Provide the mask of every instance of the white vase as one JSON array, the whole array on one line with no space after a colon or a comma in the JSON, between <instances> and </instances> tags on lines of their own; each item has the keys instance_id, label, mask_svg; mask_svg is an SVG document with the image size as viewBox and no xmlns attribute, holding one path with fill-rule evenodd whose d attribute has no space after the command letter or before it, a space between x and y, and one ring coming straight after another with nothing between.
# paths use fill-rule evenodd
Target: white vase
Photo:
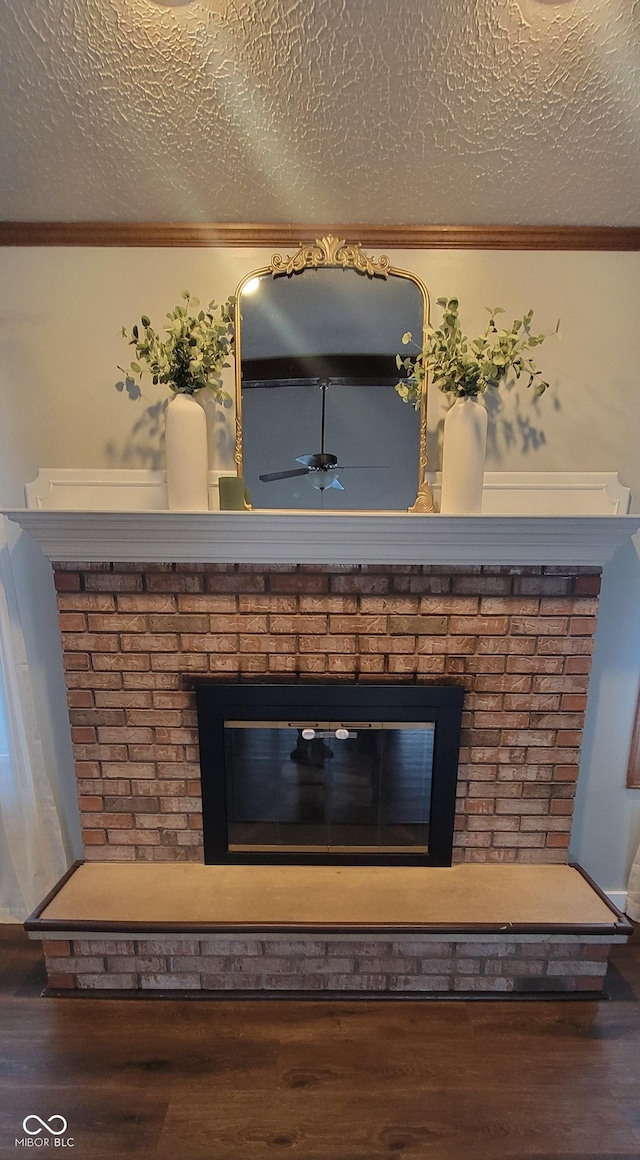
<instances>
[{"instance_id":1,"label":"white vase","mask_svg":"<svg viewBox=\"0 0 640 1160\"><path fill-rule=\"evenodd\" d=\"M208 510L208 460L207 421L205 411L194 396L177 392L168 404L165 416L165 438L168 506L171 511L197 511Z\"/></svg>"},{"instance_id":2,"label":"white vase","mask_svg":"<svg viewBox=\"0 0 640 1160\"><path fill-rule=\"evenodd\" d=\"M440 509L442 513L457 514L476 514L481 512L488 420L486 408L476 397L457 398L447 413L444 422L441 504Z\"/></svg>"}]
</instances>

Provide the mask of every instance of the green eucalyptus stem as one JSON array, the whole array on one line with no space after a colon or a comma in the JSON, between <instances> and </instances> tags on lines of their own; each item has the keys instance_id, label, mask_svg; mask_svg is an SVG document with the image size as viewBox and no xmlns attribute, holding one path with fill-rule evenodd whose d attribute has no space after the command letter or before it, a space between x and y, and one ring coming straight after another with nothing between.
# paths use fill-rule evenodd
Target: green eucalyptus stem
<instances>
[{"instance_id":1,"label":"green eucalyptus stem","mask_svg":"<svg viewBox=\"0 0 640 1160\"><path fill-rule=\"evenodd\" d=\"M129 368L118 367L127 378L141 379L145 371L151 375L153 384L168 384L173 392L192 395L205 388L211 390L217 402L227 406L231 404L231 396L223 387L222 371L231 365L228 359L235 354L233 310L236 301L232 296L219 307L212 300L206 308L198 310L200 301L185 290L182 294L184 305L179 304L166 316L169 321L161 336L151 325L150 320L145 314L141 318L141 326L134 325L130 333L123 327L122 334L135 349L136 361L132 361Z\"/></svg>"},{"instance_id":2,"label":"green eucalyptus stem","mask_svg":"<svg viewBox=\"0 0 640 1160\"><path fill-rule=\"evenodd\" d=\"M527 387L533 386L537 398L550 386L528 352L543 342L548 335L531 333L533 310L529 310L522 319L515 319L509 329L499 329L495 318L505 312L501 307L487 308L489 320L486 330L471 342L462 331L459 318L459 304L456 298L438 298L437 303L443 310L442 324L438 329L429 328L424 346L414 358L396 356L398 370L404 370L408 380L397 383L395 390L403 400L419 409L426 379L429 374L434 386L455 398L476 397L491 387L499 387L511 371L518 380L522 375L528 376ZM408 331L402 338L403 344L413 343L412 336Z\"/></svg>"}]
</instances>

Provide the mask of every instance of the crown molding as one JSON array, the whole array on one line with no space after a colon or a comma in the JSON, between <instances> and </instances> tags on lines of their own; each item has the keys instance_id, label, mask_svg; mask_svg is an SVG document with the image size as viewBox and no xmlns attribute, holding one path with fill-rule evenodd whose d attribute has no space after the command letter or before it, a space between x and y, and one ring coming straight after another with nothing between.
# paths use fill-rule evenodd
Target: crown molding
<instances>
[{"instance_id":1,"label":"crown molding","mask_svg":"<svg viewBox=\"0 0 640 1160\"><path fill-rule=\"evenodd\" d=\"M590 250L609 251L640 251L640 227L587 226L443 225L275 223L68 222L0 221L0 246L156 247L160 248L296 246L324 234L337 233L362 245L403 249Z\"/></svg>"}]
</instances>

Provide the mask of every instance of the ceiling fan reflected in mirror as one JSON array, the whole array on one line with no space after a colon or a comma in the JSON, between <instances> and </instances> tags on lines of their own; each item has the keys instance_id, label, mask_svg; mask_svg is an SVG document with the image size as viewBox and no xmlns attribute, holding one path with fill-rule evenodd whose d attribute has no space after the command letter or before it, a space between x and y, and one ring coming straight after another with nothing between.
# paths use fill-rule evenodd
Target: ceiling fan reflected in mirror
<instances>
[{"instance_id":1,"label":"ceiling fan reflected in mirror","mask_svg":"<svg viewBox=\"0 0 640 1160\"><path fill-rule=\"evenodd\" d=\"M315 489L322 492L329 489L346 490L338 477L338 472L345 470L373 470L388 469L388 465L340 465L336 456L325 451L326 396L330 383L330 379L321 379L319 383L322 401L321 424L321 452L301 455L294 460L302 466L288 470L259 474L260 481L266 483L303 476L310 476L310 482Z\"/></svg>"}]
</instances>

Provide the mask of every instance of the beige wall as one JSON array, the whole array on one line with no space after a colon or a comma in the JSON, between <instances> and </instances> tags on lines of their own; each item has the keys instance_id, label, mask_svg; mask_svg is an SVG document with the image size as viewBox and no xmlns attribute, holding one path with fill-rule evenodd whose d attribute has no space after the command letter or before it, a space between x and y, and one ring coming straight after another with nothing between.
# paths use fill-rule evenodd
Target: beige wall
<instances>
[{"instance_id":1,"label":"beige wall","mask_svg":"<svg viewBox=\"0 0 640 1160\"><path fill-rule=\"evenodd\" d=\"M116 391L117 364L130 357L119 330L145 312L158 323L185 287L204 299L229 295L246 271L265 264L272 250L19 248L3 250L0 290L0 499L5 506L21 504L23 484L35 477L39 466L116 467L154 466L162 457L160 436L149 436L144 424L145 409L163 396L148 384L144 401L133 403ZM640 458L637 452L640 412L636 346L637 314L640 301L640 254L453 251L391 253L393 264L420 274L434 298L455 293L461 300L463 321L473 333L484 324L484 305L503 305L511 317L533 307L541 329L552 330L561 319L561 340L548 340L538 357L552 388L537 405L524 389L502 392L494 419L488 466L495 470L616 470L633 492L635 510L640 510ZM609 889L623 889L633 845L640 831L640 795L624 789L624 770L640 663L640 650L629 645L640 636L640 578L637 557L631 549L616 562L605 584L602 623L598 638L599 675L591 698L573 850ZM430 401L431 463L436 465L438 425L444 401L434 393ZM616 720L615 746L608 745L609 721Z\"/></svg>"},{"instance_id":2,"label":"beige wall","mask_svg":"<svg viewBox=\"0 0 640 1160\"><path fill-rule=\"evenodd\" d=\"M34 476L39 466L152 466L162 459L160 440L144 427L145 408L163 397L163 391L147 382L144 401L133 403L115 390L118 363L128 362L131 352L119 334L123 324L130 326L143 311L159 324L185 287L202 298L228 296L246 271L268 262L271 250L19 248L3 250L0 295L0 380L2 391L3 502L17 502L22 484ZM493 470L618 470L640 506L640 458L637 454L640 406L635 335L640 288L640 253L433 251L390 252L394 264L420 274L434 298L444 294L460 296L463 323L475 334L485 323L484 305L502 304L512 318L532 307L541 330L552 330L560 317L561 340L551 339L536 353L552 388L537 404L523 387L501 393L492 425L488 465ZM445 399L433 392L430 403L430 429L435 433ZM437 460L435 434L431 440L431 463Z\"/></svg>"}]
</instances>

